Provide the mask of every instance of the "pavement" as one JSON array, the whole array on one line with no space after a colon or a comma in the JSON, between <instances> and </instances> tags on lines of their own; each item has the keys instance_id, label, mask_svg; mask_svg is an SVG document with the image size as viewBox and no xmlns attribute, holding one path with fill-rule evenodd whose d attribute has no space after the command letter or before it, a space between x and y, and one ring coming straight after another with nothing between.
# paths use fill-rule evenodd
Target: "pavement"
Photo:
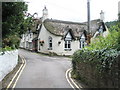
<instances>
[{"instance_id":1,"label":"pavement","mask_svg":"<svg viewBox=\"0 0 120 90\"><path fill-rule=\"evenodd\" d=\"M20 76L16 83L15 88L72 88L70 84L68 82L66 78L66 72L70 67L71 69L71 62L70 58L62 57L51 57L39 54L32 52L27 51L22 49L19 50L19 55L23 56L25 58L26 62L26 66Z\"/></svg>"}]
</instances>

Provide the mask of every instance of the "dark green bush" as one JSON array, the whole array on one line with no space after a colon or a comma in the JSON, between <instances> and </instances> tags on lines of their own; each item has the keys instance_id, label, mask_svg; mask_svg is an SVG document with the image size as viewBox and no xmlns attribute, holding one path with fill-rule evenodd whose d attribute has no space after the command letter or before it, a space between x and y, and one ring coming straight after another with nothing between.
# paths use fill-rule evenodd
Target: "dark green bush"
<instances>
[{"instance_id":1,"label":"dark green bush","mask_svg":"<svg viewBox=\"0 0 120 90\"><path fill-rule=\"evenodd\" d=\"M75 76L77 77L81 77L78 79L84 78L85 83L87 83L92 87L118 87L118 61L120 53L120 52L116 51L118 50L113 49L109 50L105 49L101 50L92 51L88 50L80 50L74 53L72 62L73 66L73 73L80 76Z\"/></svg>"},{"instance_id":2,"label":"dark green bush","mask_svg":"<svg viewBox=\"0 0 120 90\"><path fill-rule=\"evenodd\" d=\"M110 34L106 37L105 38L100 36L95 42L90 44L90 46L86 47L82 50L79 50L75 52L72 59L73 71L72 75L76 77L78 79L86 83L89 87L106 88L118 88L118 87L120 83L119 81L120 75L119 76L120 70L119 66L120 64L120 31L120 23L119 23L116 25L111 27Z\"/></svg>"}]
</instances>

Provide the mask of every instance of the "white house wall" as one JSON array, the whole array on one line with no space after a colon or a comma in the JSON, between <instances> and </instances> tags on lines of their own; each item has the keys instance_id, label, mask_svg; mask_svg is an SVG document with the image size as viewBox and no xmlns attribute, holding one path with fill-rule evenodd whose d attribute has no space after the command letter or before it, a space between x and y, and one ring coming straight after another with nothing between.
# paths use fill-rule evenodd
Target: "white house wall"
<instances>
[{"instance_id":1,"label":"white house wall","mask_svg":"<svg viewBox=\"0 0 120 90\"><path fill-rule=\"evenodd\" d=\"M65 51L64 48L64 44L65 44L64 40L61 40L62 37L61 36L57 36L52 34L48 31L46 29L44 26L44 24L41 29L41 31L39 35L38 40L44 40L44 42L43 47L42 45L41 47L39 42L38 44L38 52L49 53L50 52L54 52L58 54L59 55L72 55L75 51L79 49L79 41L78 40L74 41L74 39L71 43L71 49L73 50L69 51ZM48 50L49 46L49 44L48 40L49 36L52 37L52 50ZM60 40L61 44L59 45L58 43ZM40 50L39 51L39 46L40 46Z\"/></svg>"},{"instance_id":2,"label":"white house wall","mask_svg":"<svg viewBox=\"0 0 120 90\"><path fill-rule=\"evenodd\" d=\"M33 33L26 33L22 35L22 38L20 42L20 46L21 48L30 49L31 51L32 47L32 41L34 37Z\"/></svg>"}]
</instances>

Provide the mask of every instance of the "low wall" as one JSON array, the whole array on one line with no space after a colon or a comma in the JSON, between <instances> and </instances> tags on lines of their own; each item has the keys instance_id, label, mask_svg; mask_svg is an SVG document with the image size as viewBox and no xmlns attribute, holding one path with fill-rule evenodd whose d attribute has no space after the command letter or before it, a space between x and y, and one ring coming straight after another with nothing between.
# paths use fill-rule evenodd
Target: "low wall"
<instances>
[{"instance_id":1,"label":"low wall","mask_svg":"<svg viewBox=\"0 0 120 90\"><path fill-rule=\"evenodd\" d=\"M6 51L5 54L1 55L0 56L0 81L2 81L2 80L8 73L12 71L17 64L18 62L18 50L14 50L12 51Z\"/></svg>"}]
</instances>

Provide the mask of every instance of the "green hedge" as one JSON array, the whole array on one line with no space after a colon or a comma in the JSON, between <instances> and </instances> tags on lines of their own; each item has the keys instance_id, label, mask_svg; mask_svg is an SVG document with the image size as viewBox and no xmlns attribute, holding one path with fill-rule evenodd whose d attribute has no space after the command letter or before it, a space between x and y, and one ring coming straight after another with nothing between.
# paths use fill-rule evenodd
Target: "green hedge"
<instances>
[{"instance_id":1,"label":"green hedge","mask_svg":"<svg viewBox=\"0 0 120 90\"><path fill-rule=\"evenodd\" d=\"M120 59L120 52L118 52L118 51L114 49L110 50L105 49L101 50L92 51L88 50L80 50L75 52L72 59L73 69L73 76L76 76L74 77L83 81L85 83L90 87L110 87L108 88L114 87L118 87L118 70L119 72L118 64L120 64L119 57Z\"/></svg>"},{"instance_id":2,"label":"green hedge","mask_svg":"<svg viewBox=\"0 0 120 90\"><path fill-rule=\"evenodd\" d=\"M102 88L100 87L109 88L118 88L116 87L120 86L120 74L119 76L120 70L119 66L120 64L120 30L120 25L119 21L118 24L114 26L113 26L109 29L110 31L109 35L106 38L99 36L96 42L95 40L94 43L91 43L90 46L85 47L83 50L79 50L75 52L72 58L73 69L72 76L77 79L82 81L88 85L89 87L93 87Z\"/></svg>"}]
</instances>

